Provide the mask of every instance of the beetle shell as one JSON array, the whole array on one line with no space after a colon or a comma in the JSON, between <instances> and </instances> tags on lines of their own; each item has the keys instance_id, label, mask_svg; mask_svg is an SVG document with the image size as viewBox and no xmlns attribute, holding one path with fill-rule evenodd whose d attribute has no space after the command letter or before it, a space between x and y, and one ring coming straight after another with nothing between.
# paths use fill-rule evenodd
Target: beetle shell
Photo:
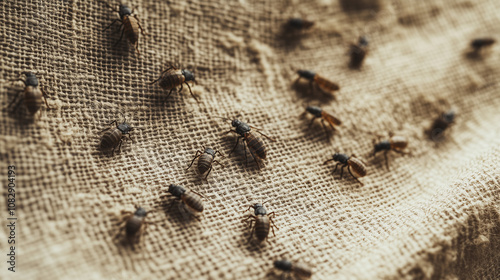
<instances>
[{"instance_id":1,"label":"beetle shell","mask_svg":"<svg viewBox=\"0 0 500 280\"><path fill-rule=\"evenodd\" d=\"M270 224L269 217L266 215L257 215L255 221L255 233L257 238L260 242L264 241L267 237L269 233L270 229Z\"/></svg>"},{"instance_id":2,"label":"beetle shell","mask_svg":"<svg viewBox=\"0 0 500 280\"><path fill-rule=\"evenodd\" d=\"M248 147L254 155L261 159L266 159L267 154L266 149L264 142L260 138L249 132L245 134L245 138Z\"/></svg>"},{"instance_id":3,"label":"beetle shell","mask_svg":"<svg viewBox=\"0 0 500 280\"><path fill-rule=\"evenodd\" d=\"M366 176L367 173L366 168L363 162L360 160L354 157L350 157L347 161L348 165L350 166L352 171L359 177L363 177Z\"/></svg>"},{"instance_id":4,"label":"beetle shell","mask_svg":"<svg viewBox=\"0 0 500 280\"><path fill-rule=\"evenodd\" d=\"M201 212L204 210L203 201L201 200L199 195L191 191L187 190L186 191L182 196L181 194L181 200L191 209L197 212Z\"/></svg>"},{"instance_id":5,"label":"beetle shell","mask_svg":"<svg viewBox=\"0 0 500 280\"><path fill-rule=\"evenodd\" d=\"M34 114L41 108L42 100L42 94L39 88L37 87L31 86L29 85L25 87L24 94L24 101L25 105L30 113Z\"/></svg>"},{"instance_id":6,"label":"beetle shell","mask_svg":"<svg viewBox=\"0 0 500 280\"><path fill-rule=\"evenodd\" d=\"M182 73L182 70L176 69L171 69L164 73L164 74L162 78L160 79L159 84L162 88L167 89L167 90L172 89L180 85L185 82L185 77Z\"/></svg>"},{"instance_id":7,"label":"beetle shell","mask_svg":"<svg viewBox=\"0 0 500 280\"><path fill-rule=\"evenodd\" d=\"M100 145L101 149L108 149L115 148L119 143L123 135L122 131L115 127L115 128L110 129L107 131L105 133L102 137Z\"/></svg>"},{"instance_id":8,"label":"beetle shell","mask_svg":"<svg viewBox=\"0 0 500 280\"><path fill-rule=\"evenodd\" d=\"M395 136L390 139L391 148L397 151L405 149L408 145L408 141L406 137L400 136Z\"/></svg>"}]
</instances>

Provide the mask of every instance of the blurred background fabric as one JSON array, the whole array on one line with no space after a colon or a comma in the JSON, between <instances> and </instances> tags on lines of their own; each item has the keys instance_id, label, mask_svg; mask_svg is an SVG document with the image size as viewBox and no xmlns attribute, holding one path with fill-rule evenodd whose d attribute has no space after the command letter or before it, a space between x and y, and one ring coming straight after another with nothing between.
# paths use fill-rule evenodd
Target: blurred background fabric
<instances>
[{"instance_id":1,"label":"blurred background fabric","mask_svg":"<svg viewBox=\"0 0 500 280\"><path fill-rule=\"evenodd\" d=\"M7 221L7 166L16 165L17 241L16 273L7 271L7 227L0 229L1 255L0 279L271 279L272 261L283 257L311 265L314 279L500 279L500 214L499 193L500 129L500 47L496 44L475 58L468 56L470 40L479 37L494 37L500 35L500 1L441 0L433 1L293 1L170 1L134 0L124 3L133 9L148 35L139 37L140 58L125 38L114 48L120 36L116 26L103 31L119 15L101 1L0 1L0 86L2 109L0 123L0 182L4 194L0 202L3 224ZM239 117L278 141L272 142L262 137L269 154L261 171L249 157L246 167L242 145L228 157L236 139L227 120ZM21 71L34 71L48 96L48 103L32 119L23 107L12 113L6 107L25 86L11 80L22 78ZM275 212L276 236L261 244L247 241L251 232L243 221L248 205L265 201L268 212ZM197 81L190 86L200 101L199 105L186 88L166 99L167 91L151 83L169 63L194 71ZM174 183L203 194L206 209L197 221L183 212L179 206L168 209L172 198L167 195L168 185ZM153 211L146 216L149 223L134 251L119 235L122 211L134 211L136 205ZM334 165L321 165L336 152L355 154L366 162L368 174L360 185L348 175L331 174ZM98 150L101 132L113 120L123 121L124 117L135 129L115 155ZM306 81L293 87L297 69L310 69L341 86L334 99L309 92ZM389 152L390 170L386 170L383 155L371 156L376 133L386 137L392 132L409 138L408 156ZM215 165L207 181L198 176L194 167L186 170L196 151L204 146L219 150L226 157L216 156L225 167ZM310 116L301 117L306 105L318 105L344 122L327 142L319 120L309 129ZM439 143L431 142L424 132L441 112L453 108L457 113L456 123ZM369 52L361 69L349 69L349 46L363 34L370 38ZM292 34L282 27L290 17L302 17L316 22L312 29ZM117 11L118 2L108 1Z\"/></svg>"}]
</instances>

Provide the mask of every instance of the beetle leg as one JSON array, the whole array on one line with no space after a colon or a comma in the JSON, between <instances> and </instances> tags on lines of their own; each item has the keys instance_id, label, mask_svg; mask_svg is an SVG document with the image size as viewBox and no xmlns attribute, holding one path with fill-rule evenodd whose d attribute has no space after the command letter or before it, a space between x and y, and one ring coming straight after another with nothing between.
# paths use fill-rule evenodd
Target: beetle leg
<instances>
[{"instance_id":1,"label":"beetle leg","mask_svg":"<svg viewBox=\"0 0 500 280\"><path fill-rule=\"evenodd\" d=\"M122 39L124 34L125 29L123 29L119 40L114 44L114 46L115 48Z\"/></svg>"},{"instance_id":2,"label":"beetle leg","mask_svg":"<svg viewBox=\"0 0 500 280\"><path fill-rule=\"evenodd\" d=\"M317 120L317 117L313 117L313 118L310 123L309 125L309 129L311 127L315 120L316 118Z\"/></svg>"},{"instance_id":3,"label":"beetle leg","mask_svg":"<svg viewBox=\"0 0 500 280\"><path fill-rule=\"evenodd\" d=\"M344 168L348 165L343 165L341 168L340 180L341 178L342 180L343 174L343 172Z\"/></svg>"},{"instance_id":4,"label":"beetle leg","mask_svg":"<svg viewBox=\"0 0 500 280\"><path fill-rule=\"evenodd\" d=\"M186 82L184 83L187 85L191 95L192 95L195 100L199 103L199 101L195 95L193 93L188 83ZM181 86L181 91L182 89L182 84Z\"/></svg>"},{"instance_id":5,"label":"beetle leg","mask_svg":"<svg viewBox=\"0 0 500 280\"><path fill-rule=\"evenodd\" d=\"M195 156L192 161L191 163L186 170L188 170L193 164L197 157L198 158L200 155L201 157L202 152L198 150L197 149Z\"/></svg>"},{"instance_id":6,"label":"beetle leg","mask_svg":"<svg viewBox=\"0 0 500 280\"><path fill-rule=\"evenodd\" d=\"M214 162L222 166L222 167L226 167L225 166L216 160L214 160Z\"/></svg>"},{"instance_id":7,"label":"beetle leg","mask_svg":"<svg viewBox=\"0 0 500 280\"><path fill-rule=\"evenodd\" d=\"M333 170L332 174L334 174L340 164L341 163L337 163L335 166L334 170Z\"/></svg>"},{"instance_id":8,"label":"beetle leg","mask_svg":"<svg viewBox=\"0 0 500 280\"><path fill-rule=\"evenodd\" d=\"M208 171L206 177L205 175L205 180L206 180L212 169L212 165L210 165L210 167Z\"/></svg>"},{"instance_id":9,"label":"beetle leg","mask_svg":"<svg viewBox=\"0 0 500 280\"><path fill-rule=\"evenodd\" d=\"M107 30L109 28L118 21L122 21L119 19L115 19L111 24L106 27L103 31Z\"/></svg>"},{"instance_id":10,"label":"beetle leg","mask_svg":"<svg viewBox=\"0 0 500 280\"><path fill-rule=\"evenodd\" d=\"M388 157L387 153L388 155L388 151L387 149L384 153L385 160L386 162L386 166L389 171L389 162Z\"/></svg>"},{"instance_id":11,"label":"beetle leg","mask_svg":"<svg viewBox=\"0 0 500 280\"><path fill-rule=\"evenodd\" d=\"M328 131L326 126L324 122L324 119L322 119L321 122L324 129L325 134L326 138L327 142L328 141L330 140Z\"/></svg>"},{"instance_id":12,"label":"beetle leg","mask_svg":"<svg viewBox=\"0 0 500 280\"><path fill-rule=\"evenodd\" d=\"M141 25L139 20L136 15L132 16L136 19L140 29L141 29L142 36L143 35L150 35L146 33L145 32L142 26Z\"/></svg>"},{"instance_id":13,"label":"beetle leg","mask_svg":"<svg viewBox=\"0 0 500 280\"><path fill-rule=\"evenodd\" d=\"M238 136L237 141L235 145L229 154L230 155L233 153L239 143L239 141L241 137L239 137ZM226 133L232 132L236 132L232 130L231 130L228 132Z\"/></svg>"}]
</instances>

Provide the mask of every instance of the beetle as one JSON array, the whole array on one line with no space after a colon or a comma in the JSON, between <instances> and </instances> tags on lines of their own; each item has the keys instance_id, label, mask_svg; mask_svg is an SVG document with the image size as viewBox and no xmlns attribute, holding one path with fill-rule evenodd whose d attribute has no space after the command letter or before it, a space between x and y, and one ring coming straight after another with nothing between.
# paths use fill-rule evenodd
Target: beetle
<instances>
[{"instance_id":1,"label":"beetle","mask_svg":"<svg viewBox=\"0 0 500 280\"><path fill-rule=\"evenodd\" d=\"M14 112L18 107L21 103L21 100L23 100L26 107L31 115L33 115L41 108L42 100L43 99L47 107L50 108L47 102L46 98L46 94L43 90L39 85L38 79L34 73L27 71L20 73L26 76L26 80L18 79L24 82L25 87L24 91L19 93L17 97L7 106L10 107L14 106ZM19 97L21 94L23 98L19 99Z\"/></svg>"},{"instance_id":2,"label":"beetle","mask_svg":"<svg viewBox=\"0 0 500 280\"><path fill-rule=\"evenodd\" d=\"M456 115L455 111L451 110L449 110L449 111L441 113L441 115L434 120L430 128L426 131L428 134L431 140L436 142L442 140L445 131L455 123Z\"/></svg>"},{"instance_id":3,"label":"beetle","mask_svg":"<svg viewBox=\"0 0 500 280\"><path fill-rule=\"evenodd\" d=\"M299 263L292 263L291 261L284 259L280 259L282 260L276 260L273 264L275 268L280 270L283 271L282 278L282 279L286 278L284 276L288 276L292 275L301 279L309 279L312 275L312 270L307 265Z\"/></svg>"},{"instance_id":4,"label":"beetle","mask_svg":"<svg viewBox=\"0 0 500 280\"><path fill-rule=\"evenodd\" d=\"M304 78L309 81L310 86L310 90L312 91L314 86L318 87L321 91L326 93L326 92L330 93L334 91L336 91L340 89L339 85L328 80L317 74L313 71L309 70L298 70L297 72L299 76L295 81L294 84L295 84L302 78Z\"/></svg>"},{"instance_id":5,"label":"beetle","mask_svg":"<svg viewBox=\"0 0 500 280\"><path fill-rule=\"evenodd\" d=\"M310 128L316 118L320 118L327 138L328 140L328 131L326 126L324 122L326 121L334 132L336 130L334 126L338 126L342 124L342 122L338 119L330 114L326 112L322 109L318 107L314 106L308 106L305 111L310 113L314 116L309 125Z\"/></svg>"},{"instance_id":6,"label":"beetle","mask_svg":"<svg viewBox=\"0 0 500 280\"><path fill-rule=\"evenodd\" d=\"M193 93L187 81L195 81L194 73L188 70L184 69L178 69L171 65L167 69L163 71L158 79L149 84L153 84L158 82L161 87L166 90L170 90L166 98L168 98L172 92L176 87L180 85L180 92L183 88L183 84L186 84L188 86L190 93L197 102L200 102Z\"/></svg>"},{"instance_id":7,"label":"beetle","mask_svg":"<svg viewBox=\"0 0 500 280\"><path fill-rule=\"evenodd\" d=\"M148 213L145 208L136 206L135 212L125 211L121 211L121 213L124 225L115 237L118 237L123 229L125 232L125 239L130 246L134 249L134 245L139 242L141 237L146 229L147 225L146 217Z\"/></svg>"},{"instance_id":8,"label":"beetle","mask_svg":"<svg viewBox=\"0 0 500 280\"><path fill-rule=\"evenodd\" d=\"M107 27L103 30L105 31L118 21L121 22L120 29L123 27L120 38L115 44L114 46L118 45L118 44L122 39L124 34L126 34L128 41L133 45L137 52L140 57L140 53L138 48L139 32L140 28L142 35L146 35L141 25L139 20L136 15L132 15L132 10L127 6L121 3L118 11L120 19L116 19Z\"/></svg>"},{"instance_id":9,"label":"beetle","mask_svg":"<svg viewBox=\"0 0 500 280\"><path fill-rule=\"evenodd\" d=\"M357 44L351 44L350 47L350 56L351 54L350 66L353 68L360 68L368 52L368 46L369 42L366 36L361 36L359 39Z\"/></svg>"},{"instance_id":10,"label":"beetle","mask_svg":"<svg viewBox=\"0 0 500 280\"><path fill-rule=\"evenodd\" d=\"M316 22L312 21L298 17L294 18L290 18L286 23L285 26L287 29L292 29L296 31L303 30L305 30L311 28L315 23Z\"/></svg>"},{"instance_id":11,"label":"beetle","mask_svg":"<svg viewBox=\"0 0 500 280\"><path fill-rule=\"evenodd\" d=\"M101 150L108 150L112 148L112 155L118 145L118 151L120 151L121 146L123 138L127 136L130 140L130 131L134 130L131 125L127 123L125 118L123 123L118 124L116 120L108 124L114 124L117 126L114 128L105 128L102 132L106 131L104 135L102 136L100 146Z\"/></svg>"},{"instance_id":12,"label":"beetle","mask_svg":"<svg viewBox=\"0 0 500 280\"><path fill-rule=\"evenodd\" d=\"M205 179L207 178L211 171L213 162L214 162L224 167L224 165L223 165L216 160L215 161L215 157L217 153L223 156L219 151L216 151L210 148L203 148L204 152L197 150L195 156L192 161L191 163L186 170L190 168L193 164L196 159L199 158L198 161L198 170L200 175L201 175L208 171L208 172L205 177Z\"/></svg>"},{"instance_id":13,"label":"beetle","mask_svg":"<svg viewBox=\"0 0 500 280\"><path fill-rule=\"evenodd\" d=\"M180 186L173 184L169 185L168 192L176 198L171 204L170 208L172 207L174 202L180 200L183 204L187 206L191 214L195 212L201 213L204 209L202 198L203 196L200 194L191 190L188 190ZM192 215L197 219L199 220L198 216Z\"/></svg>"},{"instance_id":14,"label":"beetle","mask_svg":"<svg viewBox=\"0 0 500 280\"><path fill-rule=\"evenodd\" d=\"M471 41L470 45L474 50L476 53L480 51L482 49L488 47L492 45L496 42L496 40L492 38L478 38Z\"/></svg>"},{"instance_id":15,"label":"beetle","mask_svg":"<svg viewBox=\"0 0 500 280\"><path fill-rule=\"evenodd\" d=\"M333 161L337 162L334 169L332 173L334 173L339 165L342 165L341 169L340 180L343 176L343 171L346 166L352 177L360 183L363 184L357 177L365 177L367 173L366 168L366 164L361 160L354 155L348 156L345 154L339 153L335 153L331 159L326 160L323 164L327 164L328 162ZM351 168L357 176L352 175Z\"/></svg>"},{"instance_id":16,"label":"beetle","mask_svg":"<svg viewBox=\"0 0 500 280\"><path fill-rule=\"evenodd\" d=\"M249 214L247 218L243 221L250 219L249 226L252 231L249 240L253 237L254 231L259 243L267 239L270 229L272 230L274 237L275 235L274 228L279 229L275 225L273 221L275 215L274 211L268 214L266 209L264 206L265 201L263 204L257 203L248 207L247 211L252 208L254 209L254 215Z\"/></svg>"},{"instance_id":17,"label":"beetle","mask_svg":"<svg viewBox=\"0 0 500 280\"><path fill-rule=\"evenodd\" d=\"M390 139L388 140L384 140L377 143L374 142L374 149L373 156L375 156L377 152L384 151L384 155L387 169L389 169L389 164L388 155L387 157L388 152L392 150L393 151L401 154L405 154L406 153L401 150L404 150L408 145L408 140L406 137L402 136L397 136L391 135Z\"/></svg>"},{"instance_id":18,"label":"beetle","mask_svg":"<svg viewBox=\"0 0 500 280\"><path fill-rule=\"evenodd\" d=\"M264 142L258 137L254 135L251 131L251 126L246 123L241 121L237 119L233 119L231 123L232 126L235 127L235 130L230 130L226 133L235 133L241 135L237 139L236 143L230 154L235 150L241 138L244 142L253 156L258 168L261 169L259 164L258 159L264 160L267 156L266 148ZM275 140L269 137L257 130L256 131L268 139L274 142ZM245 149L245 161L247 161L246 147Z\"/></svg>"}]
</instances>

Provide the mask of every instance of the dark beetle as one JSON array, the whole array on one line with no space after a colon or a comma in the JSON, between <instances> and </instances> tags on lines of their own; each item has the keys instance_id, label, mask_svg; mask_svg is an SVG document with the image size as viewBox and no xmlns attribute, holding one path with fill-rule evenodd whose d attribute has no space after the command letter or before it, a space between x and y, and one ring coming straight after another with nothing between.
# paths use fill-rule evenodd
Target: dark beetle
<instances>
[{"instance_id":1,"label":"dark beetle","mask_svg":"<svg viewBox=\"0 0 500 280\"><path fill-rule=\"evenodd\" d=\"M321 122L323 126L326 135L328 140L328 131L324 122L326 121L329 125L330 125L331 129L335 131L335 126L341 125L342 122L338 119L320 108L315 106L308 106L305 111L310 113L314 116L309 125L309 127L313 124L314 120L318 118L321 118Z\"/></svg>"},{"instance_id":2,"label":"dark beetle","mask_svg":"<svg viewBox=\"0 0 500 280\"><path fill-rule=\"evenodd\" d=\"M345 167L347 167L349 172L353 178L357 180L358 182L362 184L363 183L357 179L356 175L355 177L351 171L351 168L358 177L363 177L367 175L366 167L365 163L353 155L350 157L345 154L339 153L335 153L332 158L324 162L324 164L325 164L331 161L336 161L337 163L333 172L331 173L334 173L339 165L342 165L340 178L342 179L343 175L343 171Z\"/></svg>"},{"instance_id":3,"label":"dark beetle","mask_svg":"<svg viewBox=\"0 0 500 280\"><path fill-rule=\"evenodd\" d=\"M142 207L138 207L131 217L127 220L125 226L125 230L126 238L129 243L133 245L135 243L139 241L141 235L140 232L142 228L143 230L143 224L145 224L145 219L147 215L147 211L143 208Z\"/></svg>"},{"instance_id":4,"label":"dark beetle","mask_svg":"<svg viewBox=\"0 0 500 280\"><path fill-rule=\"evenodd\" d=\"M300 18L292 18L288 20L285 26L287 27L285 28L296 30L303 30L311 28L314 24L314 23L315 22Z\"/></svg>"},{"instance_id":5,"label":"dark beetle","mask_svg":"<svg viewBox=\"0 0 500 280\"><path fill-rule=\"evenodd\" d=\"M236 143L230 154L235 150L238 144L240 139L243 139L252 155L259 169L261 168L257 159L266 159L267 154L266 152L266 148L263 141L258 137L254 135L251 131L251 126L239 120L236 119L232 121L231 125L237 129L226 132L228 133L232 132L241 135L237 139ZM271 141L275 141L275 140L265 135L257 130L258 134L259 133ZM245 150L245 162L247 160L246 148Z\"/></svg>"},{"instance_id":6,"label":"dark beetle","mask_svg":"<svg viewBox=\"0 0 500 280\"><path fill-rule=\"evenodd\" d=\"M212 163L214 162L224 167L221 163L214 159L216 154L218 153L222 156L223 155L219 152L209 148L204 148L204 152L197 150L195 156L190 164L187 169L189 169L193 164L197 157L198 159L199 157L198 164L198 170L200 175L204 174L208 169L208 172L204 179L206 179L210 173L212 169Z\"/></svg>"},{"instance_id":7,"label":"dark beetle","mask_svg":"<svg viewBox=\"0 0 500 280\"><path fill-rule=\"evenodd\" d=\"M367 37L363 36L361 36L357 44L351 44L350 47L350 53L351 57L350 66L353 68L360 68L368 52L368 41Z\"/></svg>"},{"instance_id":8,"label":"dark beetle","mask_svg":"<svg viewBox=\"0 0 500 280\"><path fill-rule=\"evenodd\" d=\"M182 187L177 185L171 184L169 187L168 192L172 194L176 199L176 200L180 200L184 203L183 204L187 206L189 210L191 210L195 212L202 212L204 209L203 202L201 199L202 196L194 191L188 190ZM174 200L171 205L176 201Z\"/></svg>"},{"instance_id":9,"label":"dark beetle","mask_svg":"<svg viewBox=\"0 0 500 280\"><path fill-rule=\"evenodd\" d=\"M482 49L486 47L488 47L492 45L496 42L496 40L492 38L480 38L472 40L470 44L472 48L473 48L475 52L479 52Z\"/></svg>"},{"instance_id":10,"label":"dark beetle","mask_svg":"<svg viewBox=\"0 0 500 280\"><path fill-rule=\"evenodd\" d=\"M181 70L174 67L175 66L171 66L163 71L158 79L149 84L153 84L159 81L159 84L163 89L170 90L166 98L168 98L172 92L176 87L180 85L180 92L183 88L183 84L187 85L192 96L198 103L198 100L191 90L190 85L186 82L191 81L195 81L194 73L190 71L185 69Z\"/></svg>"},{"instance_id":11,"label":"dark beetle","mask_svg":"<svg viewBox=\"0 0 500 280\"><path fill-rule=\"evenodd\" d=\"M444 132L455 123L456 113L452 110L450 110L450 111L442 113L437 119L436 118L430 128L426 131L429 135L430 139L433 141L438 141L442 140Z\"/></svg>"},{"instance_id":12,"label":"dark beetle","mask_svg":"<svg viewBox=\"0 0 500 280\"><path fill-rule=\"evenodd\" d=\"M310 88L311 92L312 91L314 86L318 87L322 92L326 92L330 93L334 91L339 90L340 88L337 84L330 81L326 79L312 71L308 70L298 70L297 72L299 76L295 81L294 84L295 84L302 78L309 80Z\"/></svg>"},{"instance_id":13,"label":"dark beetle","mask_svg":"<svg viewBox=\"0 0 500 280\"><path fill-rule=\"evenodd\" d=\"M124 34L126 34L128 41L134 46L139 56L140 54L138 48L139 32L139 28L144 36L145 35L144 30L141 25L136 15L132 15L132 11L127 5L120 4L118 14L119 12L120 19L115 20L107 27L104 29L106 30L112 26L112 25L118 21L121 22L120 28L123 27L123 29L119 40L115 43L115 47L122 39Z\"/></svg>"},{"instance_id":14,"label":"dark beetle","mask_svg":"<svg viewBox=\"0 0 500 280\"><path fill-rule=\"evenodd\" d=\"M24 94L22 98L26 107L31 115L34 115L41 107L42 101L42 97L47 107L50 108L47 103L46 96L45 92L39 87L39 81L34 73L25 71L21 73L26 76L26 80L18 79L24 82L25 87L24 91L18 95ZM16 110L21 103L21 100L18 100L18 96L7 106L12 107L16 103L14 110Z\"/></svg>"},{"instance_id":15,"label":"dark beetle","mask_svg":"<svg viewBox=\"0 0 500 280\"><path fill-rule=\"evenodd\" d=\"M285 274L288 276L292 275L301 279L307 279L311 277L312 273L311 269L307 266L303 264L297 263L293 263L288 260L284 259L280 260L274 261L274 267L279 270L283 271L282 279L283 277L284 279Z\"/></svg>"},{"instance_id":16,"label":"dark beetle","mask_svg":"<svg viewBox=\"0 0 500 280\"><path fill-rule=\"evenodd\" d=\"M251 219L249 227L253 230L250 236L250 240L254 233L259 241L260 242L264 241L268 236L270 228L271 228L275 237L274 228L278 229L274 224L272 219L276 216L274 212L268 214L266 209L263 205L264 203L260 204L259 202L254 205L248 207L247 212L250 208L254 208L254 215L249 215L244 221ZM254 226L251 225L255 222Z\"/></svg>"},{"instance_id":17,"label":"dark beetle","mask_svg":"<svg viewBox=\"0 0 500 280\"><path fill-rule=\"evenodd\" d=\"M120 151L121 146L123 138L129 135L130 139L130 132L134 129L125 121L119 125L116 120L112 122L109 124L114 124L117 126L114 128L109 128L105 129L106 133L102 136L101 141L100 148L103 150L108 150L112 148L112 155L118 145L118 151Z\"/></svg>"},{"instance_id":18,"label":"dark beetle","mask_svg":"<svg viewBox=\"0 0 500 280\"><path fill-rule=\"evenodd\" d=\"M408 140L406 137L400 136L391 136L390 140L385 140L378 143L374 143L374 149L373 156L375 156L377 152L384 151L384 155L386 162L386 166L388 170L389 168L389 163L387 155L387 153L391 150L398 153L405 154L402 150L405 149L408 145Z\"/></svg>"}]
</instances>

